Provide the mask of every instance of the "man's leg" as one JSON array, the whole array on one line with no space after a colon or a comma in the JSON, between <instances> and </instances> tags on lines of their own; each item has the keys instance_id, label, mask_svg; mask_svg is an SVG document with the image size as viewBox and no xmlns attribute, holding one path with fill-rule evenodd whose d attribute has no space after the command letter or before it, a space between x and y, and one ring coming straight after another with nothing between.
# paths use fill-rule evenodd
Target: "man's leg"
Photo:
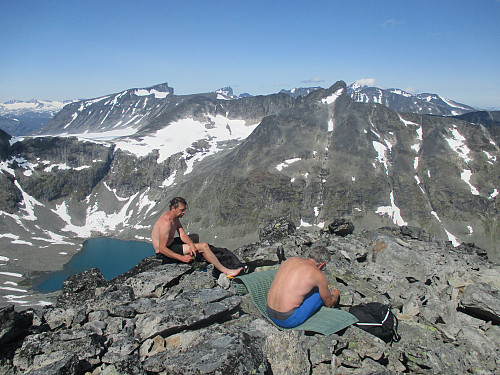
<instances>
[{"instance_id":1,"label":"man's leg","mask_svg":"<svg viewBox=\"0 0 500 375\"><path fill-rule=\"evenodd\" d=\"M223 273L227 276L231 276L232 277L237 276L241 272L242 268L234 269L229 269L223 266L217 258L210 249L209 245L206 243L195 243L195 247L201 254L207 262L213 264L216 269ZM185 244L183 247L185 254L189 253L189 246Z\"/></svg>"}]
</instances>

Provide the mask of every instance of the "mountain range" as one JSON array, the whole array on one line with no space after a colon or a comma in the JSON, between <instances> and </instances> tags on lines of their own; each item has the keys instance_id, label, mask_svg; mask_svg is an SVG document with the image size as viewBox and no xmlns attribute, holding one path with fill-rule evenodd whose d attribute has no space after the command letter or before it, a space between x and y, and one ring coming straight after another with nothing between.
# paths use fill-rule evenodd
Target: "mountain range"
<instances>
[{"instance_id":1,"label":"mountain range","mask_svg":"<svg viewBox=\"0 0 500 375\"><path fill-rule=\"evenodd\" d=\"M60 101L40 100L33 99L29 101L12 100L4 103L0 103L0 128L9 134L14 135L29 135L44 125L58 112L67 104L73 100Z\"/></svg>"},{"instance_id":2,"label":"mountain range","mask_svg":"<svg viewBox=\"0 0 500 375\"><path fill-rule=\"evenodd\" d=\"M315 88L304 95L277 94L235 98L229 87L216 92L176 96L167 83L142 89L132 89L98 98L69 103L32 137L16 138L4 132L0 135L0 258L9 272L47 271L62 265L76 252L84 239L97 236L111 236L148 241L152 225L174 196L184 196L189 204L183 223L187 231L199 233L203 241L227 247L239 246L256 240L258 229L274 218L285 216L298 226L318 231L335 218L349 218L359 232L385 226L414 226L453 243L473 243L487 250L492 259L498 258L499 246L498 195L500 172L498 164L500 138L498 112L469 114L464 106L448 101L448 105L458 111L454 116L425 115L391 109L384 105L353 100L350 87L340 80L327 89ZM33 252L39 256L36 262L15 261L33 258ZM427 102L437 106L440 102L430 98ZM392 92L389 96L409 97Z\"/></svg>"},{"instance_id":3,"label":"mountain range","mask_svg":"<svg viewBox=\"0 0 500 375\"><path fill-rule=\"evenodd\" d=\"M347 87L347 92L355 101L369 103L378 103L400 112L409 112L421 114L448 115L460 115L465 113L478 111L477 109L442 97L436 94L420 94L414 95L399 89L382 89L375 87L364 86L353 83ZM78 100L54 101L44 100L40 101L33 99L29 101L13 100L0 104L0 128L9 134L18 136L34 134L67 104L75 102ZM246 92L238 96L234 95L233 89L229 86L214 91L218 99L229 100L239 99L252 96ZM288 90L283 89L279 92L295 98L302 96L306 96L310 93L321 88L321 86L302 88L295 88ZM140 96L141 90L161 93L166 84L161 84L145 89L133 89L136 95ZM173 94L174 89L168 88L168 92Z\"/></svg>"}]
</instances>

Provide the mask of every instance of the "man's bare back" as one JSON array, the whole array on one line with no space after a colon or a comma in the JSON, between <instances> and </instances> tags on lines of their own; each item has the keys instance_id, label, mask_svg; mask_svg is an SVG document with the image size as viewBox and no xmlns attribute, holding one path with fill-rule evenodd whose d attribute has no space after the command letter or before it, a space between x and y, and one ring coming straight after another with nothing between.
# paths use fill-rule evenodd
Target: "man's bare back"
<instances>
[{"instance_id":1,"label":"man's bare back","mask_svg":"<svg viewBox=\"0 0 500 375\"><path fill-rule=\"evenodd\" d=\"M309 293L316 287L325 306L330 307L338 301L338 290L335 289L331 294L328 289L328 282L318 266L312 259L294 258L290 258L281 265L274 279L269 291L267 302L269 307L279 312L287 312L300 306L308 293Z\"/></svg>"}]
</instances>

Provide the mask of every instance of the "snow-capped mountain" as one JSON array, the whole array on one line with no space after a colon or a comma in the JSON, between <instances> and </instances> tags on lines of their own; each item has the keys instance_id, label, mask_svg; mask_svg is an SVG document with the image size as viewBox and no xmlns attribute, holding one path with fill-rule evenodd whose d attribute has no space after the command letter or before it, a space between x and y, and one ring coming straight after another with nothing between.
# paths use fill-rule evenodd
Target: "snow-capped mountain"
<instances>
[{"instance_id":1,"label":"snow-capped mountain","mask_svg":"<svg viewBox=\"0 0 500 375\"><path fill-rule=\"evenodd\" d=\"M402 112L448 116L454 116L462 114L478 110L474 108L442 97L436 94L423 93L414 95L399 89L382 89L375 87L364 86L353 83L347 89L350 96L357 102L370 103L378 103L397 111Z\"/></svg>"},{"instance_id":2,"label":"snow-capped mountain","mask_svg":"<svg viewBox=\"0 0 500 375\"><path fill-rule=\"evenodd\" d=\"M347 86L347 92L354 101L366 103L378 103L396 111L412 113L448 116L455 116L470 112L477 111L475 108L444 98L439 95L426 93L418 94L412 94L399 89L382 89L375 87L364 86L353 83ZM310 87L308 88L294 88L290 90L281 90L280 93L284 93L293 97L306 96L310 93L322 87Z\"/></svg>"},{"instance_id":3,"label":"snow-capped mountain","mask_svg":"<svg viewBox=\"0 0 500 375\"><path fill-rule=\"evenodd\" d=\"M233 89L229 86L227 87L226 87L216 90L215 93L218 94L217 99L224 99L228 100L235 99L238 97L234 96Z\"/></svg>"},{"instance_id":4,"label":"snow-capped mountain","mask_svg":"<svg viewBox=\"0 0 500 375\"><path fill-rule=\"evenodd\" d=\"M60 101L40 100L33 99L29 101L12 100L4 103L0 103L0 128L12 135L28 135L45 124L67 104L73 102L73 100Z\"/></svg>"},{"instance_id":5,"label":"snow-capped mountain","mask_svg":"<svg viewBox=\"0 0 500 375\"><path fill-rule=\"evenodd\" d=\"M53 115L60 111L65 105L70 103L75 100L56 101L44 100L39 100L33 99L29 101L12 100L4 103L0 103L0 115L19 115L24 114L28 112L47 113Z\"/></svg>"},{"instance_id":6,"label":"snow-capped mountain","mask_svg":"<svg viewBox=\"0 0 500 375\"><path fill-rule=\"evenodd\" d=\"M67 105L42 129L38 137L21 139L0 133L0 256L6 271L15 272L20 263L13 260L56 251L62 264L76 252L84 239L101 235L148 240L152 224L173 196L183 196L189 201L189 212L183 222L186 229L200 234L204 241L230 247L252 242L261 227L277 216L287 216L299 226L319 230L336 217L346 217L353 221L357 230L406 225L421 227L437 238L454 242L475 242L493 255L499 252L498 198L500 171L500 135L494 122L487 126L452 117L428 116L398 112L377 104L357 102L352 99L344 82L338 82L327 89L318 89L298 98L280 94L220 100L217 92L178 96L165 84L143 89L133 89ZM51 268L41 256L36 266L39 271Z\"/></svg>"}]
</instances>

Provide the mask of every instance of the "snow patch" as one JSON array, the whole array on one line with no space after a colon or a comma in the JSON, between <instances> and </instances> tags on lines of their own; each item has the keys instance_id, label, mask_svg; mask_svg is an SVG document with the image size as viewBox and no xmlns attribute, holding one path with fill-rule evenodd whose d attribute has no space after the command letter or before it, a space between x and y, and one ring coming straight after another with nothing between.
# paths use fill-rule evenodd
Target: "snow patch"
<instances>
[{"instance_id":1,"label":"snow patch","mask_svg":"<svg viewBox=\"0 0 500 375\"><path fill-rule=\"evenodd\" d=\"M1 275L12 277L16 277L21 278L22 276L23 275L18 273L4 272L0 272L0 276Z\"/></svg>"},{"instance_id":2,"label":"snow patch","mask_svg":"<svg viewBox=\"0 0 500 375\"><path fill-rule=\"evenodd\" d=\"M159 156L157 162L162 163L171 156L177 153L183 152L191 146L193 142L200 140L206 140L209 144L209 150L205 153L193 161L198 161L221 150L217 144L218 142L239 139L245 139L255 128L258 124L247 126L245 120L229 119L220 115L214 116L208 115L209 120L211 121L210 126L205 126L205 123L189 118L179 120L159 130L155 133L138 140L134 139L122 140L115 142L116 147L140 157L144 157L155 150L159 150Z\"/></svg>"},{"instance_id":3,"label":"snow patch","mask_svg":"<svg viewBox=\"0 0 500 375\"><path fill-rule=\"evenodd\" d=\"M460 243L455 236L448 231L449 230L444 229L448 237L449 241L451 241L453 246L456 247L457 247L461 244Z\"/></svg>"},{"instance_id":4,"label":"snow patch","mask_svg":"<svg viewBox=\"0 0 500 375\"><path fill-rule=\"evenodd\" d=\"M379 142L375 141L372 142L373 146L374 147L378 154L377 160L378 158L379 163L383 164L387 175L388 175L388 165L386 155L386 151L389 149L385 145Z\"/></svg>"},{"instance_id":5,"label":"snow patch","mask_svg":"<svg viewBox=\"0 0 500 375\"><path fill-rule=\"evenodd\" d=\"M301 158L291 158L293 159L288 159L284 161L284 162L277 165L276 168L279 172L280 171L284 168L289 166L291 164L301 160Z\"/></svg>"},{"instance_id":6,"label":"snow patch","mask_svg":"<svg viewBox=\"0 0 500 375\"><path fill-rule=\"evenodd\" d=\"M377 214L382 215L386 214L387 215L393 219L393 223L398 225L401 226L407 225L407 222L403 220L400 213L400 209L395 205L394 199L394 195L393 191L391 191L390 196L391 206L382 206L378 208L376 212Z\"/></svg>"},{"instance_id":7,"label":"snow patch","mask_svg":"<svg viewBox=\"0 0 500 375\"><path fill-rule=\"evenodd\" d=\"M17 180L15 180L14 183L16 187L20 190L23 197L23 202L25 207L24 209L27 213L28 214L22 218L30 221L34 221L38 219L37 218L34 213L34 206L44 206L43 204L39 202L24 191Z\"/></svg>"},{"instance_id":8,"label":"snow patch","mask_svg":"<svg viewBox=\"0 0 500 375\"><path fill-rule=\"evenodd\" d=\"M171 93L169 92L162 92L155 89L145 90L147 89L138 89L134 91L133 94L137 96L145 96L154 95L156 99L162 99L169 95Z\"/></svg>"},{"instance_id":9,"label":"snow patch","mask_svg":"<svg viewBox=\"0 0 500 375\"><path fill-rule=\"evenodd\" d=\"M494 190L490 195L489 199L494 199L498 194L499 193L497 189L495 188Z\"/></svg>"},{"instance_id":10,"label":"snow patch","mask_svg":"<svg viewBox=\"0 0 500 375\"><path fill-rule=\"evenodd\" d=\"M148 207L145 213L145 216L156 204L156 202L149 199L147 195L150 189L149 187L147 190L143 192L139 198L139 201L137 206L138 212L140 212L146 207Z\"/></svg>"},{"instance_id":11,"label":"snow patch","mask_svg":"<svg viewBox=\"0 0 500 375\"><path fill-rule=\"evenodd\" d=\"M458 155L460 157L467 163L471 161L468 155L470 152L470 150L465 143L466 139L459 132L455 125L451 131L453 136L452 138L445 138L449 145Z\"/></svg>"},{"instance_id":12,"label":"snow patch","mask_svg":"<svg viewBox=\"0 0 500 375\"><path fill-rule=\"evenodd\" d=\"M339 96L343 93L344 89L342 88L340 89L339 89L334 93L327 97L322 99L321 102L321 103L326 104L333 104Z\"/></svg>"},{"instance_id":13,"label":"snow patch","mask_svg":"<svg viewBox=\"0 0 500 375\"><path fill-rule=\"evenodd\" d=\"M461 179L468 184L471 190L471 193L474 195L478 195L480 194L478 190L470 183L470 179L472 175L472 172L469 170L463 170L461 174Z\"/></svg>"},{"instance_id":14,"label":"snow patch","mask_svg":"<svg viewBox=\"0 0 500 375\"><path fill-rule=\"evenodd\" d=\"M49 231L44 231L44 234L48 235L49 238L35 237L31 237L32 239L42 241L48 242L52 244L62 244L75 245L72 243L64 240L67 238Z\"/></svg>"},{"instance_id":15,"label":"snow patch","mask_svg":"<svg viewBox=\"0 0 500 375\"><path fill-rule=\"evenodd\" d=\"M483 153L487 156L488 160L488 163L493 164L496 162L497 158L496 156L492 155L486 151L483 151Z\"/></svg>"},{"instance_id":16,"label":"snow patch","mask_svg":"<svg viewBox=\"0 0 500 375\"><path fill-rule=\"evenodd\" d=\"M298 229L302 227L310 227L313 225L311 224L306 222L301 218L299 227L296 228Z\"/></svg>"},{"instance_id":17,"label":"snow patch","mask_svg":"<svg viewBox=\"0 0 500 375\"><path fill-rule=\"evenodd\" d=\"M438 215L435 211L431 211L431 214L440 222L442 222Z\"/></svg>"},{"instance_id":18,"label":"snow patch","mask_svg":"<svg viewBox=\"0 0 500 375\"><path fill-rule=\"evenodd\" d=\"M176 178L177 171L173 171L171 175L166 179L165 179L161 185L161 187L167 187L173 185L175 181L175 176Z\"/></svg>"},{"instance_id":19,"label":"snow patch","mask_svg":"<svg viewBox=\"0 0 500 375\"><path fill-rule=\"evenodd\" d=\"M10 287L4 287L0 286L0 289L5 290L12 291L16 292L27 293L27 290L23 289L16 288Z\"/></svg>"},{"instance_id":20,"label":"snow patch","mask_svg":"<svg viewBox=\"0 0 500 375\"><path fill-rule=\"evenodd\" d=\"M328 131L330 132L334 130L334 124L333 119L330 119L328 123Z\"/></svg>"}]
</instances>

